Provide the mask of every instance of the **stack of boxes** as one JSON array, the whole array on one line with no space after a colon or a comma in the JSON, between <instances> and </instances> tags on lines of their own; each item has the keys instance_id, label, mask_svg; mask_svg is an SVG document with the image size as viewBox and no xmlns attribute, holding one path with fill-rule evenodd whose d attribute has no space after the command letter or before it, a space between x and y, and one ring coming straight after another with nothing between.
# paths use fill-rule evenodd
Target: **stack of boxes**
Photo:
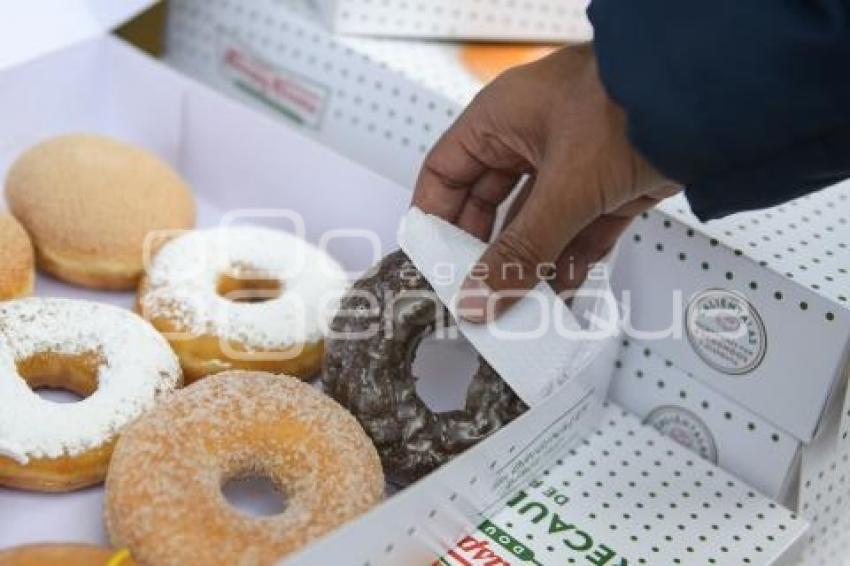
<instances>
[{"instance_id":1,"label":"stack of boxes","mask_svg":"<svg viewBox=\"0 0 850 566\"><path fill-rule=\"evenodd\" d=\"M621 244L623 249L614 282L629 298L626 318L633 336L618 366L611 398L646 421L685 440L752 485L800 513L813 523L806 556L821 559L826 549L847 548L846 521L850 499L846 477L850 447L847 436L850 407L847 395L848 361L850 354L850 276L850 182L846 182L768 210L743 213L704 224L692 216L683 197L668 200L635 222Z\"/></svg>"}]
</instances>

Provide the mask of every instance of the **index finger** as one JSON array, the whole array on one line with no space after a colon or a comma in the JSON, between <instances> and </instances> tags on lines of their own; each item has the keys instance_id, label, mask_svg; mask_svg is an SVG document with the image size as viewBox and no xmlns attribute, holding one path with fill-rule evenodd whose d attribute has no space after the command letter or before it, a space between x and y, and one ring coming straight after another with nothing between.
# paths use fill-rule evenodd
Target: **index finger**
<instances>
[{"instance_id":1,"label":"index finger","mask_svg":"<svg viewBox=\"0 0 850 566\"><path fill-rule=\"evenodd\" d=\"M469 112L465 111L458 119L441 137L429 153L422 166L415 188L412 203L427 213L436 215L451 223L456 223L469 193L477 182L489 168L472 153L475 146L473 130L470 125Z\"/></svg>"}]
</instances>

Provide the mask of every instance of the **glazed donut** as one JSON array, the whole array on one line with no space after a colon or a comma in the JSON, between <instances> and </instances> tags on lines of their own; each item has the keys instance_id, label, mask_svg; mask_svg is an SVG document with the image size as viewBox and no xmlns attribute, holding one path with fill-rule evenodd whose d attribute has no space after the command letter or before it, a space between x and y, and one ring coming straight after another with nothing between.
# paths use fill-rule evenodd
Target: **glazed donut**
<instances>
[{"instance_id":1,"label":"glazed donut","mask_svg":"<svg viewBox=\"0 0 850 566\"><path fill-rule=\"evenodd\" d=\"M45 272L68 282L98 289L126 290L135 288L143 270L143 247L148 234L161 230L187 229L194 225L195 205L189 189L171 168L151 153L116 140L96 135L75 134L57 137L38 144L21 155L11 167L6 182L6 196L11 210L29 232L35 246L38 266Z\"/></svg>"},{"instance_id":2,"label":"glazed donut","mask_svg":"<svg viewBox=\"0 0 850 566\"><path fill-rule=\"evenodd\" d=\"M118 441L106 481L105 519L110 538L115 545L128 548L140 563L162 565L271 564L368 510L383 498L384 482L377 452L355 419L341 407L313 387L292 377L253 372L234 371L212 376L182 390L131 425ZM282 491L287 507L277 516L254 518L229 506L220 489L230 478L266 476Z\"/></svg>"},{"instance_id":3,"label":"glazed donut","mask_svg":"<svg viewBox=\"0 0 850 566\"><path fill-rule=\"evenodd\" d=\"M0 267L0 301L18 298L31 294L34 284L34 259L32 245L26 232L13 216L5 212L0 212Z\"/></svg>"},{"instance_id":4,"label":"glazed donut","mask_svg":"<svg viewBox=\"0 0 850 566\"><path fill-rule=\"evenodd\" d=\"M540 45L506 44L468 44L462 48L461 58L464 64L471 73L484 82L489 82L508 69L524 64L533 62L553 52L556 46Z\"/></svg>"},{"instance_id":5,"label":"glazed donut","mask_svg":"<svg viewBox=\"0 0 850 566\"><path fill-rule=\"evenodd\" d=\"M161 394L171 391L181 384L179 364L166 342L153 328L131 312L110 305L65 299L30 298L0 304L0 485L38 491L70 491L103 481L115 439L121 429L154 403ZM32 390L41 387L65 388L87 398L75 403L56 403L43 399Z\"/></svg>"},{"instance_id":6,"label":"glazed donut","mask_svg":"<svg viewBox=\"0 0 850 566\"><path fill-rule=\"evenodd\" d=\"M92 545L71 543L64 544L56 543L47 543L43 544L31 544L4 550L0 550L0 565L7 566L135 566L135 562L126 550L114 550Z\"/></svg>"},{"instance_id":7,"label":"glazed donut","mask_svg":"<svg viewBox=\"0 0 850 566\"><path fill-rule=\"evenodd\" d=\"M511 389L483 359L468 390L465 409L437 414L433 413L416 393L412 364L420 339L434 330L437 319L448 320L449 315L426 280L401 250L384 258L375 271L356 283L351 291L341 302L340 309L331 326L333 339L326 341L323 381L326 391L355 415L376 444L387 475L393 482L404 485L417 480L520 415L527 408ZM369 297L377 297L378 309L371 303Z\"/></svg>"},{"instance_id":8,"label":"glazed donut","mask_svg":"<svg viewBox=\"0 0 850 566\"><path fill-rule=\"evenodd\" d=\"M341 267L323 251L301 239L284 232L258 227L232 227L189 232L165 244L154 258L140 286L138 305L139 312L167 337L180 360L187 384L217 372L236 369L282 373L303 378L311 377L320 371L324 335L339 299L348 287L348 279Z\"/></svg>"}]
</instances>

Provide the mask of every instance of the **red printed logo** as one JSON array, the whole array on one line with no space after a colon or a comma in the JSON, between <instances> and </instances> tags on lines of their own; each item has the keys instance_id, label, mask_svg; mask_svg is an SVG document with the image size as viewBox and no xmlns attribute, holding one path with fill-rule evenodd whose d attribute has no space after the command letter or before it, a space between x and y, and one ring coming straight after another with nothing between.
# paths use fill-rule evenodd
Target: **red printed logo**
<instances>
[{"instance_id":1,"label":"red printed logo","mask_svg":"<svg viewBox=\"0 0 850 566\"><path fill-rule=\"evenodd\" d=\"M494 548L490 541L486 539L477 539L471 536L466 536L458 543L456 547L448 552L447 556L436 562L435 566L455 565L460 566L511 566L510 560L504 556L499 554L498 550L505 551L497 546Z\"/></svg>"},{"instance_id":2,"label":"red printed logo","mask_svg":"<svg viewBox=\"0 0 850 566\"><path fill-rule=\"evenodd\" d=\"M315 129L319 128L331 92L327 87L300 74L275 66L237 44L224 45L221 57L222 71L237 89L271 109L286 116L299 124Z\"/></svg>"}]
</instances>

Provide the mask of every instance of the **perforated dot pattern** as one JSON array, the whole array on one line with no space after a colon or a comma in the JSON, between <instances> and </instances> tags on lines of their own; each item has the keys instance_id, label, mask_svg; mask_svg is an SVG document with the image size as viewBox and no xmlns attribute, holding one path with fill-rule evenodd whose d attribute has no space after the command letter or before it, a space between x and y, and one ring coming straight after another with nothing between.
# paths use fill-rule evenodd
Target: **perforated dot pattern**
<instances>
[{"instance_id":1,"label":"perforated dot pattern","mask_svg":"<svg viewBox=\"0 0 850 566\"><path fill-rule=\"evenodd\" d=\"M351 158L406 186L412 186L422 159L440 134L452 123L462 107L480 89L480 83L461 67L456 58L456 48L448 45L334 36L323 26L301 0L173 0L168 17L166 61L182 71L297 127ZM235 48L249 65L261 67L272 82L282 77L289 83L307 89L316 96L309 113L285 96L249 93L235 83L239 74L224 62L226 52Z\"/></svg>"},{"instance_id":2,"label":"perforated dot pattern","mask_svg":"<svg viewBox=\"0 0 850 566\"><path fill-rule=\"evenodd\" d=\"M347 37L339 40L364 54L430 90L441 93L461 107L466 105L482 87L481 81L469 72L460 59L460 48L453 44L445 44L387 39L370 39Z\"/></svg>"},{"instance_id":3,"label":"perforated dot pattern","mask_svg":"<svg viewBox=\"0 0 850 566\"><path fill-rule=\"evenodd\" d=\"M850 391L840 403L830 409L824 432L804 451L799 490L798 508L800 515L811 522L812 526L805 540L802 566L850 565L850 400Z\"/></svg>"},{"instance_id":4,"label":"perforated dot pattern","mask_svg":"<svg viewBox=\"0 0 850 566\"><path fill-rule=\"evenodd\" d=\"M323 0L326 10L334 16L333 25L337 31L362 34L440 38L491 39L507 39L541 41L581 41L590 39L592 30L585 16L587 0Z\"/></svg>"},{"instance_id":5,"label":"perforated dot pattern","mask_svg":"<svg viewBox=\"0 0 850 566\"><path fill-rule=\"evenodd\" d=\"M684 197L680 196L660 204L660 209L689 225L697 226L710 237L734 250L739 250L745 255L787 278L795 281L845 308L850 308L850 185L850 180L766 210L741 213L700 225L691 212Z\"/></svg>"},{"instance_id":6,"label":"perforated dot pattern","mask_svg":"<svg viewBox=\"0 0 850 566\"><path fill-rule=\"evenodd\" d=\"M800 441L697 380L693 376L653 350L652 344L626 340L616 363L610 398L640 418L647 424L655 427L696 454L710 461L773 498L781 500L791 488L790 483L799 464Z\"/></svg>"},{"instance_id":7,"label":"perforated dot pattern","mask_svg":"<svg viewBox=\"0 0 850 566\"><path fill-rule=\"evenodd\" d=\"M551 532L553 516L590 536L617 553L617 561L626 558L628 564L723 564L772 564L806 531L806 522L733 477L698 458L612 404L604 416L601 428L579 447L570 451L491 521L532 550L539 564L582 564L587 552L575 552L566 547L561 538L569 538L567 531Z\"/></svg>"},{"instance_id":8,"label":"perforated dot pattern","mask_svg":"<svg viewBox=\"0 0 850 566\"><path fill-rule=\"evenodd\" d=\"M810 534L806 536L802 556L798 564L802 566L847 566L850 562L850 520L850 513L845 510L841 513L836 513L826 517L817 516L817 521L813 523ZM842 496L846 499L847 495L845 492Z\"/></svg>"},{"instance_id":9,"label":"perforated dot pattern","mask_svg":"<svg viewBox=\"0 0 850 566\"><path fill-rule=\"evenodd\" d=\"M704 233L706 226L667 213L667 203L663 208L646 212L635 221L625 235L614 282L620 296L628 300L629 328L626 332L656 331L654 348L707 384L803 441L812 439L823 409L837 381L850 339L850 312L831 300L762 264L747 251ZM706 359L706 349L687 332L686 310L700 296L716 297L718 292L736 295L752 316L747 323L752 349L742 364L738 359ZM801 351L801 337L816 343L818 354L813 356ZM807 375L807 381L798 380L798 375Z\"/></svg>"},{"instance_id":10,"label":"perforated dot pattern","mask_svg":"<svg viewBox=\"0 0 850 566\"><path fill-rule=\"evenodd\" d=\"M639 219L628 235L627 246L644 259L657 258L659 263L653 270L661 270L676 284L684 274L700 274L701 287L688 292L713 287L731 289L744 295L765 317L768 343L766 358L756 374L768 379L760 390L763 398L795 401L797 415L808 407L821 412L822 404L801 402L798 396L776 395L778 380L795 380L802 374L810 379L836 379L838 392L847 386L842 366L846 361L848 319L846 290L850 288L847 269L850 258L845 240L850 234L845 216L850 212L850 184L846 182L769 210L744 213L702 225L693 217L683 196L672 199ZM814 443L802 448L801 482L789 486L789 496L799 495L798 511L814 525L806 539L803 565L840 564L846 562L850 539L846 532L850 495L844 487L850 466L842 449L848 424L829 425L827 419ZM666 348L679 363L690 355L687 340L680 340L677 348ZM687 369L697 372L706 365L693 363ZM730 396L740 401L743 397L730 390ZM847 406L841 419L848 420ZM719 383L716 377L705 383Z\"/></svg>"}]
</instances>

